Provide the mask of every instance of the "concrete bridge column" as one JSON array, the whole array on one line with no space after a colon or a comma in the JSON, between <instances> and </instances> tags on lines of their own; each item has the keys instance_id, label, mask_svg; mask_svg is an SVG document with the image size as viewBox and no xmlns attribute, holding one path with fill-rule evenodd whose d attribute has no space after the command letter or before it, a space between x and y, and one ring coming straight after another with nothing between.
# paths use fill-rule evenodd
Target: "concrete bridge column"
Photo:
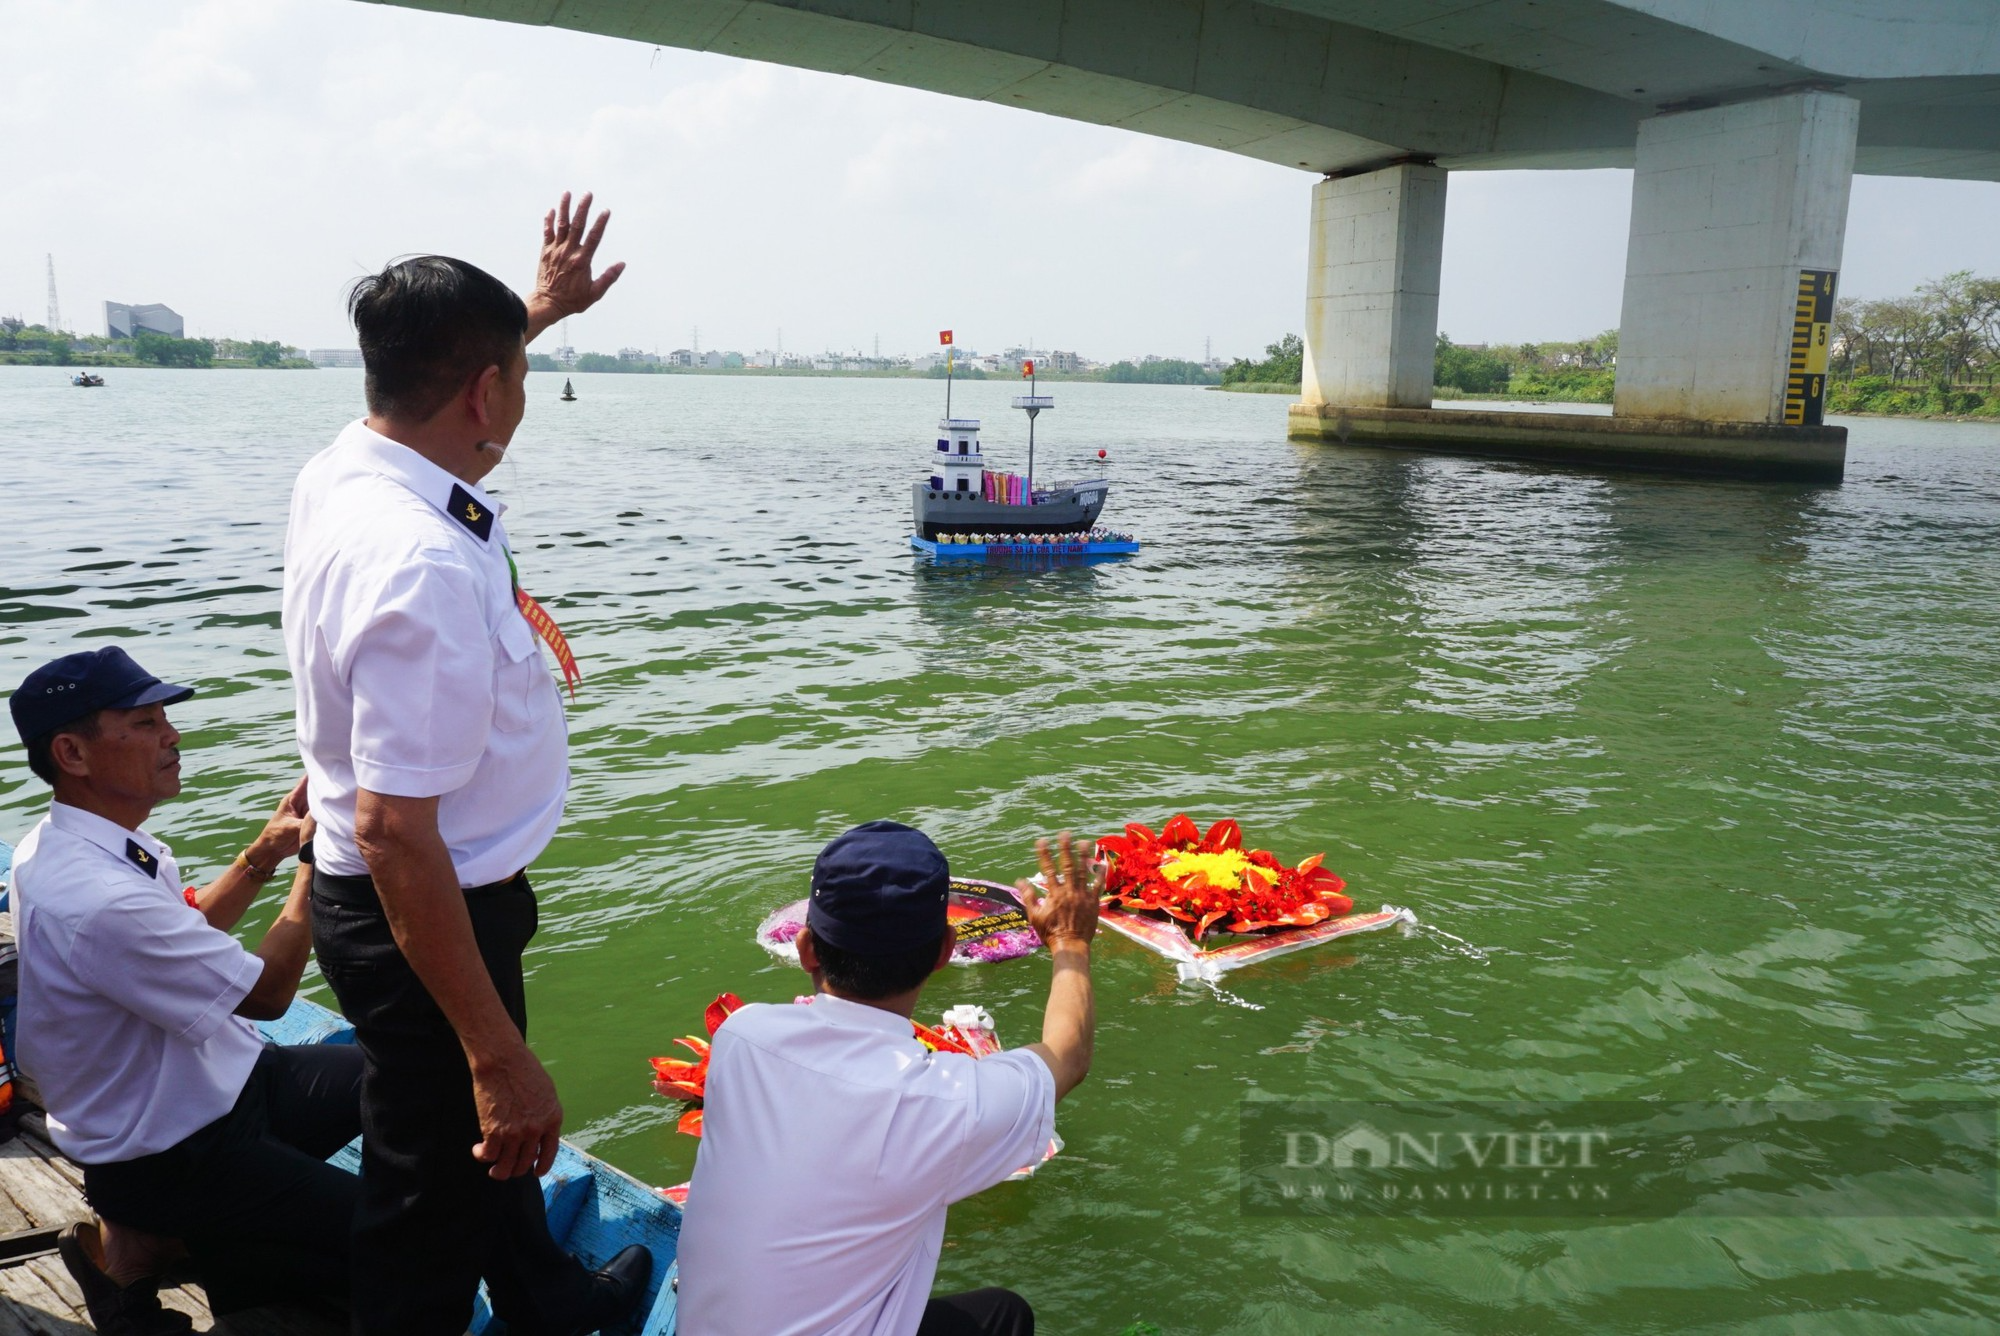
<instances>
[{"instance_id":1,"label":"concrete bridge column","mask_svg":"<svg viewBox=\"0 0 2000 1336\"><path fill-rule=\"evenodd\" d=\"M1848 96L1816 91L1655 117L1640 125L1613 412L1622 417L1814 426L1820 423L1833 296L1840 267L1859 124L1859 102Z\"/></svg>"},{"instance_id":2,"label":"concrete bridge column","mask_svg":"<svg viewBox=\"0 0 2000 1336\"><path fill-rule=\"evenodd\" d=\"M1302 398L1304 405L1429 408L1432 398L1447 172L1431 164L1403 163L1358 175L1325 180L1314 187L1308 269Z\"/></svg>"},{"instance_id":3,"label":"concrete bridge column","mask_svg":"<svg viewBox=\"0 0 2000 1336\"><path fill-rule=\"evenodd\" d=\"M1444 173L1435 167L1404 165L1320 184L1315 191L1303 397L1290 411L1289 434L1296 438L1575 464L1774 479L1837 481L1844 471L1846 429L1822 423L1826 363L1859 120L1857 101L1834 93L1806 92L1652 118L1640 127L1613 416L1430 406L1444 203Z\"/></svg>"}]
</instances>

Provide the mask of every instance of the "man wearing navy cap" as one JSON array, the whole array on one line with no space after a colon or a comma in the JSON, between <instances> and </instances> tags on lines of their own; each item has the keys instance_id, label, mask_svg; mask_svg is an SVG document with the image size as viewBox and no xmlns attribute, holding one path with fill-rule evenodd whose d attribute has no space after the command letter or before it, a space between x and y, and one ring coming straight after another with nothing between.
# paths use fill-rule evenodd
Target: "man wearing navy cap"
<instances>
[{"instance_id":1,"label":"man wearing navy cap","mask_svg":"<svg viewBox=\"0 0 2000 1336\"><path fill-rule=\"evenodd\" d=\"M16 851L12 893L21 968L17 1030L21 1069L36 1080L53 1141L84 1170L85 1194L104 1225L71 1225L59 1245L99 1332L152 1336L189 1331L187 1316L160 1307L157 1272L185 1243L219 1312L303 1294L341 1294L357 1183L324 1159L359 1133L360 1055L347 1046L267 1047L250 1021L280 1017L290 1004L309 954L308 870L303 865L284 907L253 953L227 933L312 829L300 783L253 841L207 888L184 888L171 850L142 828L156 804L181 792L180 737L165 714L193 689L162 682L116 646L67 655L32 672L8 701L32 771L54 788L51 809Z\"/></svg>"},{"instance_id":2,"label":"man wearing navy cap","mask_svg":"<svg viewBox=\"0 0 2000 1336\"><path fill-rule=\"evenodd\" d=\"M1021 900L1054 965L1040 1042L980 1059L929 1051L912 1036L911 1021L924 981L952 957L947 860L927 835L894 822L876 820L831 841L817 859L799 957L818 990L810 1006L749 1005L735 1011L715 1034L707 1075L703 1130L680 1242L680 1331L699 1336L1032 1336L1035 1318L1026 1300L1004 1288L931 1296L949 1205L1041 1161L1053 1135L1055 1104L1088 1074L1094 1034L1089 945L1099 917L1097 888L1090 866L1079 867L1066 832L1056 859L1045 840L1038 844L1045 892L1020 882Z\"/></svg>"}]
</instances>

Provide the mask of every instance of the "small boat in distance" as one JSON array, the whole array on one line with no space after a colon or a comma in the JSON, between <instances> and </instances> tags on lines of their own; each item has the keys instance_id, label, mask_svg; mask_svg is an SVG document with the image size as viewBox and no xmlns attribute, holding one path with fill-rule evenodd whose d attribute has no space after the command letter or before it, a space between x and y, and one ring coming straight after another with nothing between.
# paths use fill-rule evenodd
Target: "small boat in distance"
<instances>
[{"instance_id":1,"label":"small boat in distance","mask_svg":"<svg viewBox=\"0 0 2000 1336\"><path fill-rule=\"evenodd\" d=\"M573 390L571 382L567 377L560 400L564 402L576 401L577 397Z\"/></svg>"},{"instance_id":2,"label":"small boat in distance","mask_svg":"<svg viewBox=\"0 0 2000 1336\"><path fill-rule=\"evenodd\" d=\"M70 377L70 384L75 387L103 387L105 382L102 376L86 371L82 371Z\"/></svg>"}]
</instances>

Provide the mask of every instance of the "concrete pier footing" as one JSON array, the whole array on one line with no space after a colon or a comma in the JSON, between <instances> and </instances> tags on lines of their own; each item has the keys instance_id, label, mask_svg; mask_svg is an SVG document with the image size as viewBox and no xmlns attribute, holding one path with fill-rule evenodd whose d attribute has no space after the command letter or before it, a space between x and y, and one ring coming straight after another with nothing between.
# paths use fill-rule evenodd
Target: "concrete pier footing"
<instances>
[{"instance_id":1,"label":"concrete pier footing","mask_svg":"<svg viewBox=\"0 0 2000 1336\"><path fill-rule=\"evenodd\" d=\"M1288 433L1292 439L1415 450L1603 468L1628 469L1774 481L1839 482L1843 475L1847 433L1845 427L1611 417L1571 413L1499 410L1415 409L1296 404L1289 410Z\"/></svg>"}]
</instances>

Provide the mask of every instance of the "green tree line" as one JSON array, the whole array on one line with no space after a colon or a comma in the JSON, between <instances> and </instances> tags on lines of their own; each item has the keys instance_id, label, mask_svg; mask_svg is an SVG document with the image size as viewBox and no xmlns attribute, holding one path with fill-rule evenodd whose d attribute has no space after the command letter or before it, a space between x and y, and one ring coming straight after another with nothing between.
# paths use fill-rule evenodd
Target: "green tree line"
<instances>
[{"instance_id":1,"label":"green tree line","mask_svg":"<svg viewBox=\"0 0 2000 1336\"><path fill-rule=\"evenodd\" d=\"M1842 299L1836 304L1826 407L1832 413L1866 412L1909 415L2000 416L2000 279L1959 271L1925 283L1905 298ZM1439 398L1478 396L1525 400L1609 403L1613 397L1619 332L1611 330L1580 341L1460 346L1443 332L1437 338L1433 382ZM1267 383L1295 388L1300 384L1304 349L1298 335L1289 335L1267 347L1263 360L1239 359L1223 371L1223 385Z\"/></svg>"},{"instance_id":2,"label":"green tree line","mask_svg":"<svg viewBox=\"0 0 2000 1336\"><path fill-rule=\"evenodd\" d=\"M40 325L30 325L17 329L0 325L0 362L31 365L84 366L212 367L218 362L218 340L179 338L145 331L128 340L114 340L103 336L51 331ZM287 347L279 341L221 341L230 364L245 362L258 368L309 367L311 363L287 357Z\"/></svg>"},{"instance_id":3,"label":"green tree line","mask_svg":"<svg viewBox=\"0 0 2000 1336\"><path fill-rule=\"evenodd\" d=\"M1612 397L1619 332L1613 329L1583 340L1483 346L1456 345L1444 332L1437 337L1433 383L1438 389L1460 395L1487 395L1514 399L1609 403Z\"/></svg>"},{"instance_id":4,"label":"green tree line","mask_svg":"<svg viewBox=\"0 0 2000 1336\"><path fill-rule=\"evenodd\" d=\"M1264 360L1254 362L1246 358L1239 358L1224 368L1220 378L1223 385L1254 384L1300 385L1302 379L1303 345L1301 338L1295 334L1286 334L1277 342L1266 346Z\"/></svg>"},{"instance_id":5,"label":"green tree line","mask_svg":"<svg viewBox=\"0 0 2000 1336\"><path fill-rule=\"evenodd\" d=\"M1469 395L1593 402L1610 402L1618 333L1612 329L1587 340L1490 346L1455 344L1446 333L1437 336L1433 383L1451 397ZM1304 350L1300 336L1289 334L1266 348L1263 360L1238 359L1222 371L1223 385L1272 385L1296 388L1301 385Z\"/></svg>"},{"instance_id":6,"label":"green tree line","mask_svg":"<svg viewBox=\"0 0 2000 1336\"><path fill-rule=\"evenodd\" d=\"M1860 412L2000 415L2000 278L1980 277L1969 271L1958 271L1927 282L1905 297L1868 300L1843 298L1836 305L1829 371L1833 381L1828 394L1829 409Z\"/></svg>"}]
</instances>

